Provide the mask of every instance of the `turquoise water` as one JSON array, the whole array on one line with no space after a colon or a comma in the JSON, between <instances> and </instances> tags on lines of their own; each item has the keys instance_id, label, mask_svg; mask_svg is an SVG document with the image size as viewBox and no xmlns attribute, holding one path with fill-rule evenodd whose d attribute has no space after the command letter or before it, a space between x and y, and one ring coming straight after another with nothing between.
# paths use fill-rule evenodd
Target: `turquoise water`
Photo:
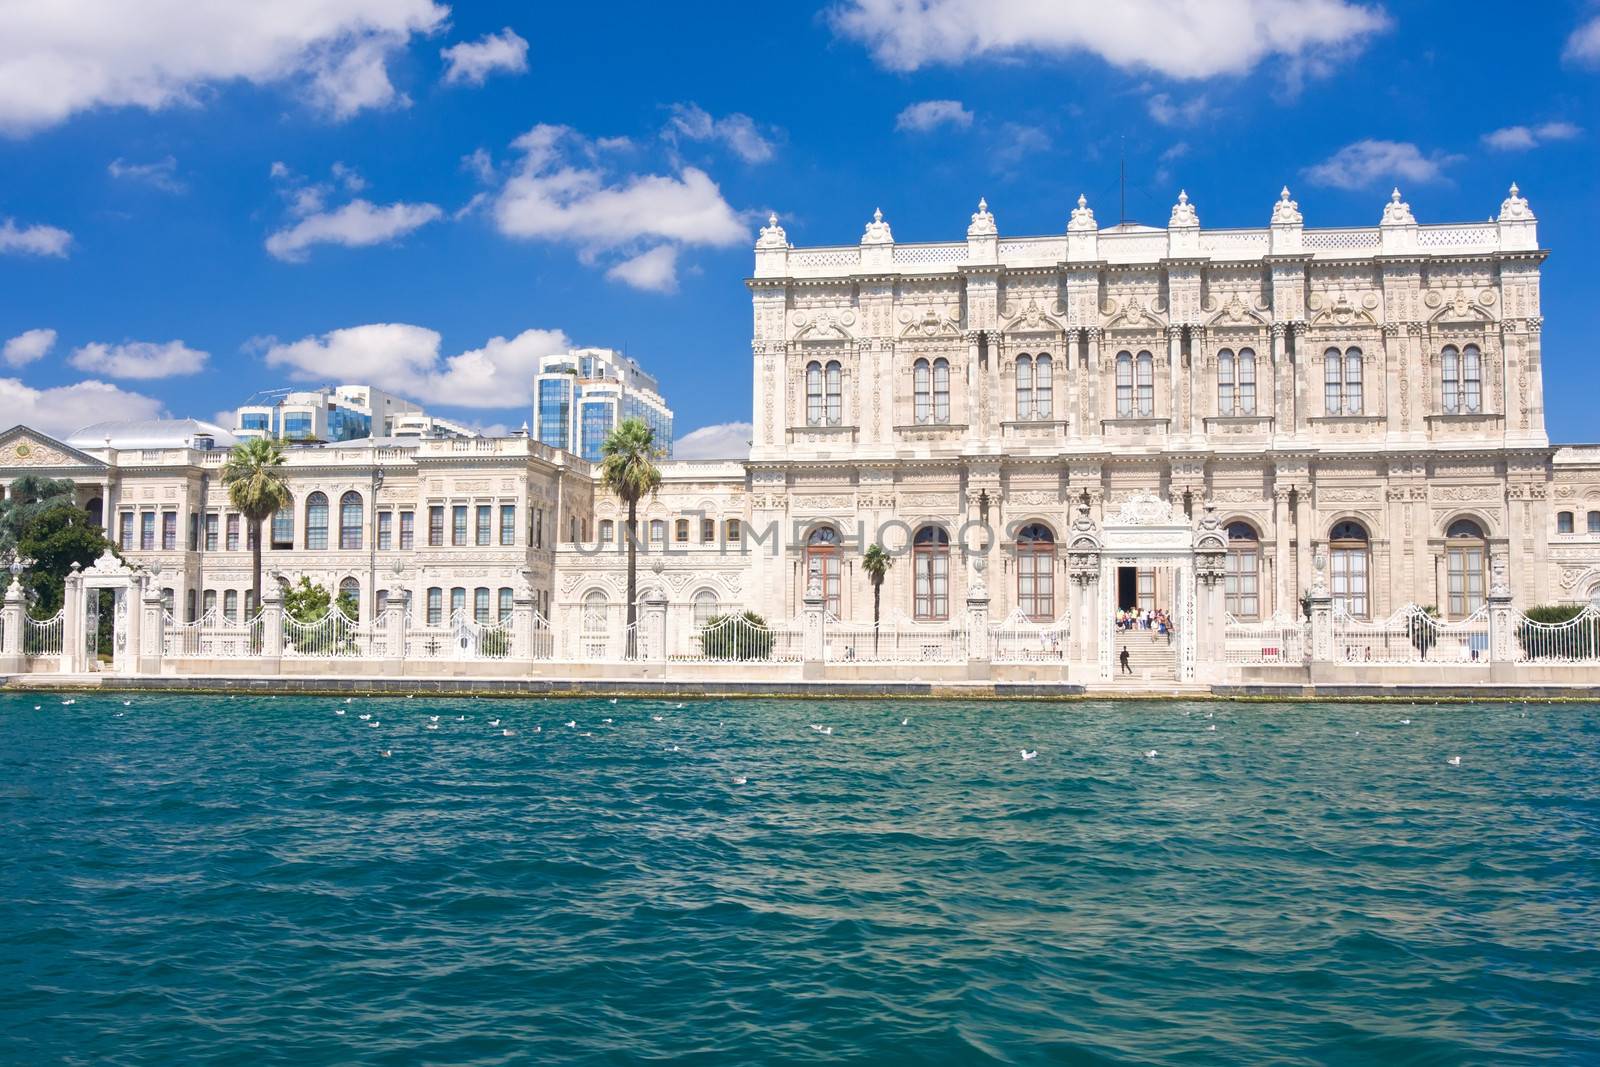
<instances>
[{"instance_id":1,"label":"turquoise water","mask_svg":"<svg viewBox=\"0 0 1600 1067\"><path fill-rule=\"evenodd\" d=\"M0 1063L454 1063L1600 1063L1600 708L1037 704L723 703L218 698L0 696Z\"/></svg>"}]
</instances>

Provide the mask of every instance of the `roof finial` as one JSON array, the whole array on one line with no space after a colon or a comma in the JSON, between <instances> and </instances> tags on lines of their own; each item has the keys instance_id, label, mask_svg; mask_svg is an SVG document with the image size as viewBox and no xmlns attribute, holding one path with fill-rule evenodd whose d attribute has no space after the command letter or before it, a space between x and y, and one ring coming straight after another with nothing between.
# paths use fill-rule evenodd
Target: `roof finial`
<instances>
[{"instance_id":1,"label":"roof finial","mask_svg":"<svg viewBox=\"0 0 1600 1067\"><path fill-rule=\"evenodd\" d=\"M968 237L984 237L997 235L997 227L993 216L988 209L986 198L980 197L977 211L971 215L971 221L967 233Z\"/></svg>"},{"instance_id":2,"label":"roof finial","mask_svg":"<svg viewBox=\"0 0 1600 1067\"><path fill-rule=\"evenodd\" d=\"M1414 225L1415 221L1408 203L1402 202L1400 190L1396 186L1392 192L1390 202L1385 205L1381 221L1384 224Z\"/></svg>"},{"instance_id":3,"label":"roof finial","mask_svg":"<svg viewBox=\"0 0 1600 1067\"><path fill-rule=\"evenodd\" d=\"M1185 189L1180 191L1178 201L1173 207L1169 221L1169 228L1178 227L1199 227L1199 221L1196 208L1190 202Z\"/></svg>"},{"instance_id":4,"label":"roof finial","mask_svg":"<svg viewBox=\"0 0 1600 1067\"><path fill-rule=\"evenodd\" d=\"M883 215L880 209L875 209L872 220L866 227L862 239L862 244L893 244L893 238L889 223L883 222Z\"/></svg>"},{"instance_id":5,"label":"roof finial","mask_svg":"<svg viewBox=\"0 0 1600 1067\"><path fill-rule=\"evenodd\" d=\"M1398 204L1401 200L1401 193L1397 186L1392 189L1391 201Z\"/></svg>"},{"instance_id":6,"label":"roof finial","mask_svg":"<svg viewBox=\"0 0 1600 1067\"><path fill-rule=\"evenodd\" d=\"M1094 231L1098 228L1093 212L1087 205L1087 200L1085 195L1081 193L1077 200L1077 207L1072 210L1068 228L1069 232L1083 232Z\"/></svg>"},{"instance_id":7,"label":"roof finial","mask_svg":"<svg viewBox=\"0 0 1600 1067\"><path fill-rule=\"evenodd\" d=\"M882 215L881 208L875 208L874 217L874 222L878 223L882 223Z\"/></svg>"},{"instance_id":8,"label":"roof finial","mask_svg":"<svg viewBox=\"0 0 1600 1067\"><path fill-rule=\"evenodd\" d=\"M1510 186L1509 192L1512 197L1517 197L1520 191L1517 184L1514 180Z\"/></svg>"},{"instance_id":9,"label":"roof finial","mask_svg":"<svg viewBox=\"0 0 1600 1067\"><path fill-rule=\"evenodd\" d=\"M1274 204L1271 217L1271 223L1276 226L1294 226L1303 224L1303 218L1299 211L1297 202L1291 199L1290 189L1285 184L1280 193L1280 199Z\"/></svg>"}]
</instances>

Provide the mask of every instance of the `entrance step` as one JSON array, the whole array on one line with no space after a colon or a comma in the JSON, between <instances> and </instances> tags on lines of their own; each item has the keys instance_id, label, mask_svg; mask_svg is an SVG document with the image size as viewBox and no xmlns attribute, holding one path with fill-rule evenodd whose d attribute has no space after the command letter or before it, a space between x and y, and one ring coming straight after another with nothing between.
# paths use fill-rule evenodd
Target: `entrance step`
<instances>
[{"instance_id":1,"label":"entrance step","mask_svg":"<svg viewBox=\"0 0 1600 1067\"><path fill-rule=\"evenodd\" d=\"M1159 634L1156 630L1114 630L1115 638L1112 667L1113 679L1146 682L1176 683L1178 648L1175 636ZM1129 654L1129 666L1133 672L1131 676L1121 668L1121 653L1125 648Z\"/></svg>"}]
</instances>

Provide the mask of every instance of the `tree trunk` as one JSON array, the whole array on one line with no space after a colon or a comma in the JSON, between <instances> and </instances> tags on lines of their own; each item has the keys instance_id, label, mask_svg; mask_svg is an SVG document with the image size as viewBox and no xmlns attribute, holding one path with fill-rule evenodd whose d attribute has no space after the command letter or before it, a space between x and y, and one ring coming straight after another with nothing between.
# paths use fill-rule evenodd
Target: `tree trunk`
<instances>
[{"instance_id":1,"label":"tree trunk","mask_svg":"<svg viewBox=\"0 0 1600 1067\"><path fill-rule=\"evenodd\" d=\"M628 558L627 567L625 632L626 638L626 654L629 659L635 658L637 653L637 645L636 624L637 620L636 583L637 521L636 515L637 501L629 498L628 505L627 530L627 542Z\"/></svg>"},{"instance_id":2,"label":"tree trunk","mask_svg":"<svg viewBox=\"0 0 1600 1067\"><path fill-rule=\"evenodd\" d=\"M873 582L874 596L874 656L878 656L879 648L879 628L881 593L881 579Z\"/></svg>"},{"instance_id":3,"label":"tree trunk","mask_svg":"<svg viewBox=\"0 0 1600 1067\"><path fill-rule=\"evenodd\" d=\"M251 545L252 557L252 597L255 608L259 612L262 602L261 590L262 570L262 547L261 528L263 520L257 520L252 525L253 540Z\"/></svg>"}]
</instances>

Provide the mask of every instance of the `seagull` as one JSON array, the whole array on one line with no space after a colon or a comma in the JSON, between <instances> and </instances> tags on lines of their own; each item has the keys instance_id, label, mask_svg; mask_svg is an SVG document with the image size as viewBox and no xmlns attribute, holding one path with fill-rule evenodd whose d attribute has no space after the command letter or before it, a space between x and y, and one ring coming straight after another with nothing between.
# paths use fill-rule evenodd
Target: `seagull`
<instances>
[{"instance_id":1,"label":"seagull","mask_svg":"<svg viewBox=\"0 0 1600 1067\"><path fill-rule=\"evenodd\" d=\"M124 712L117 712L114 717L119 717L119 718L124 716Z\"/></svg>"},{"instance_id":2,"label":"seagull","mask_svg":"<svg viewBox=\"0 0 1600 1067\"><path fill-rule=\"evenodd\" d=\"M533 727L533 733L538 733L542 732L542 726L537 725Z\"/></svg>"},{"instance_id":3,"label":"seagull","mask_svg":"<svg viewBox=\"0 0 1600 1067\"><path fill-rule=\"evenodd\" d=\"M76 699L69 699L62 701L62 706L70 706L76 704Z\"/></svg>"},{"instance_id":4,"label":"seagull","mask_svg":"<svg viewBox=\"0 0 1600 1067\"><path fill-rule=\"evenodd\" d=\"M677 709L684 709L687 705L684 703L678 703L676 706Z\"/></svg>"},{"instance_id":5,"label":"seagull","mask_svg":"<svg viewBox=\"0 0 1600 1067\"><path fill-rule=\"evenodd\" d=\"M746 776L736 776L733 780L733 784L741 786L747 784L748 780Z\"/></svg>"},{"instance_id":6,"label":"seagull","mask_svg":"<svg viewBox=\"0 0 1600 1067\"><path fill-rule=\"evenodd\" d=\"M663 721L663 716L659 715L652 716L652 721L659 723Z\"/></svg>"},{"instance_id":7,"label":"seagull","mask_svg":"<svg viewBox=\"0 0 1600 1067\"><path fill-rule=\"evenodd\" d=\"M429 722L431 723L426 724L426 729L435 731L439 729L438 725L435 723Z\"/></svg>"},{"instance_id":8,"label":"seagull","mask_svg":"<svg viewBox=\"0 0 1600 1067\"><path fill-rule=\"evenodd\" d=\"M502 736L508 737L516 735L514 731L508 728L502 730Z\"/></svg>"},{"instance_id":9,"label":"seagull","mask_svg":"<svg viewBox=\"0 0 1600 1067\"><path fill-rule=\"evenodd\" d=\"M358 718L362 721L368 721L371 717L371 713L359 713Z\"/></svg>"},{"instance_id":10,"label":"seagull","mask_svg":"<svg viewBox=\"0 0 1600 1067\"><path fill-rule=\"evenodd\" d=\"M1412 719L1406 718L1399 720L1401 725L1410 725Z\"/></svg>"},{"instance_id":11,"label":"seagull","mask_svg":"<svg viewBox=\"0 0 1600 1067\"><path fill-rule=\"evenodd\" d=\"M41 710L41 705L34 705L33 710L37 711Z\"/></svg>"},{"instance_id":12,"label":"seagull","mask_svg":"<svg viewBox=\"0 0 1600 1067\"><path fill-rule=\"evenodd\" d=\"M489 724L492 727L499 727L501 724L501 719L497 718L490 721Z\"/></svg>"},{"instance_id":13,"label":"seagull","mask_svg":"<svg viewBox=\"0 0 1600 1067\"><path fill-rule=\"evenodd\" d=\"M1461 766L1461 756L1452 756L1446 762L1451 766Z\"/></svg>"},{"instance_id":14,"label":"seagull","mask_svg":"<svg viewBox=\"0 0 1600 1067\"><path fill-rule=\"evenodd\" d=\"M565 723L566 727L570 729L576 728L576 724L575 720L570 720Z\"/></svg>"},{"instance_id":15,"label":"seagull","mask_svg":"<svg viewBox=\"0 0 1600 1067\"><path fill-rule=\"evenodd\" d=\"M343 709L336 709L335 714L337 716L344 716L348 713Z\"/></svg>"},{"instance_id":16,"label":"seagull","mask_svg":"<svg viewBox=\"0 0 1600 1067\"><path fill-rule=\"evenodd\" d=\"M821 728L821 732L825 735L831 736L833 732L833 728L830 726L825 726Z\"/></svg>"},{"instance_id":17,"label":"seagull","mask_svg":"<svg viewBox=\"0 0 1600 1067\"><path fill-rule=\"evenodd\" d=\"M809 724L809 728L815 731L820 732L822 728L821 724L813 723Z\"/></svg>"},{"instance_id":18,"label":"seagull","mask_svg":"<svg viewBox=\"0 0 1600 1067\"><path fill-rule=\"evenodd\" d=\"M391 750L386 749L381 752L382 757L387 758L391 757Z\"/></svg>"},{"instance_id":19,"label":"seagull","mask_svg":"<svg viewBox=\"0 0 1600 1067\"><path fill-rule=\"evenodd\" d=\"M617 698L611 698L608 702L612 705L616 705L618 702Z\"/></svg>"},{"instance_id":20,"label":"seagull","mask_svg":"<svg viewBox=\"0 0 1600 1067\"><path fill-rule=\"evenodd\" d=\"M679 751L679 747L675 743L670 750L671 752L676 753Z\"/></svg>"},{"instance_id":21,"label":"seagull","mask_svg":"<svg viewBox=\"0 0 1600 1067\"><path fill-rule=\"evenodd\" d=\"M465 722L465 715L459 715L457 721L460 722Z\"/></svg>"},{"instance_id":22,"label":"seagull","mask_svg":"<svg viewBox=\"0 0 1600 1067\"><path fill-rule=\"evenodd\" d=\"M436 715L431 715L433 716L429 716L430 722L434 723L438 723L440 717Z\"/></svg>"},{"instance_id":23,"label":"seagull","mask_svg":"<svg viewBox=\"0 0 1600 1067\"><path fill-rule=\"evenodd\" d=\"M1207 712L1205 717L1209 720L1214 717L1212 712Z\"/></svg>"},{"instance_id":24,"label":"seagull","mask_svg":"<svg viewBox=\"0 0 1600 1067\"><path fill-rule=\"evenodd\" d=\"M604 724L612 724L613 720L612 718L606 718L602 720Z\"/></svg>"},{"instance_id":25,"label":"seagull","mask_svg":"<svg viewBox=\"0 0 1600 1067\"><path fill-rule=\"evenodd\" d=\"M579 735L579 736L583 738L592 738L593 734L590 732L585 732Z\"/></svg>"},{"instance_id":26,"label":"seagull","mask_svg":"<svg viewBox=\"0 0 1600 1067\"><path fill-rule=\"evenodd\" d=\"M131 700L126 700L122 703L124 707L131 707Z\"/></svg>"},{"instance_id":27,"label":"seagull","mask_svg":"<svg viewBox=\"0 0 1600 1067\"><path fill-rule=\"evenodd\" d=\"M1025 761L1034 759L1037 755L1037 751L1035 750L1031 751L1026 749L1021 749L1020 752L1021 758Z\"/></svg>"},{"instance_id":28,"label":"seagull","mask_svg":"<svg viewBox=\"0 0 1600 1067\"><path fill-rule=\"evenodd\" d=\"M1153 749L1145 751L1145 758L1152 760L1156 758L1158 754L1157 750Z\"/></svg>"},{"instance_id":29,"label":"seagull","mask_svg":"<svg viewBox=\"0 0 1600 1067\"><path fill-rule=\"evenodd\" d=\"M901 724L903 727L909 725L909 719L910 718L906 717L902 719Z\"/></svg>"},{"instance_id":30,"label":"seagull","mask_svg":"<svg viewBox=\"0 0 1600 1067\"><path fill-rule=\"evenodd\" d=\"M1206 728L1210 732L1216 732L1216 727L1214 723Z\"/></svg>"},{"instance_id":31,"label":"seagull","mask_svg":"<svg viewBox=\"0 0 1600 1067\"><path fill-rule=\"evenodd\" d=\"M382 724L378 721L371 721L367 723L369 728L378 728Z\"/></svg>"},{"instance_id":32,"label":"seagull","mask_svg":"<svg viewBox=\"0 0 1600 1067\"><path fill-rule=\"evenodd\" d=\"M344 704L350 704L353 702L353 698L346 698L344 702L346 703Z\"/></svg>"}]
</instances>

